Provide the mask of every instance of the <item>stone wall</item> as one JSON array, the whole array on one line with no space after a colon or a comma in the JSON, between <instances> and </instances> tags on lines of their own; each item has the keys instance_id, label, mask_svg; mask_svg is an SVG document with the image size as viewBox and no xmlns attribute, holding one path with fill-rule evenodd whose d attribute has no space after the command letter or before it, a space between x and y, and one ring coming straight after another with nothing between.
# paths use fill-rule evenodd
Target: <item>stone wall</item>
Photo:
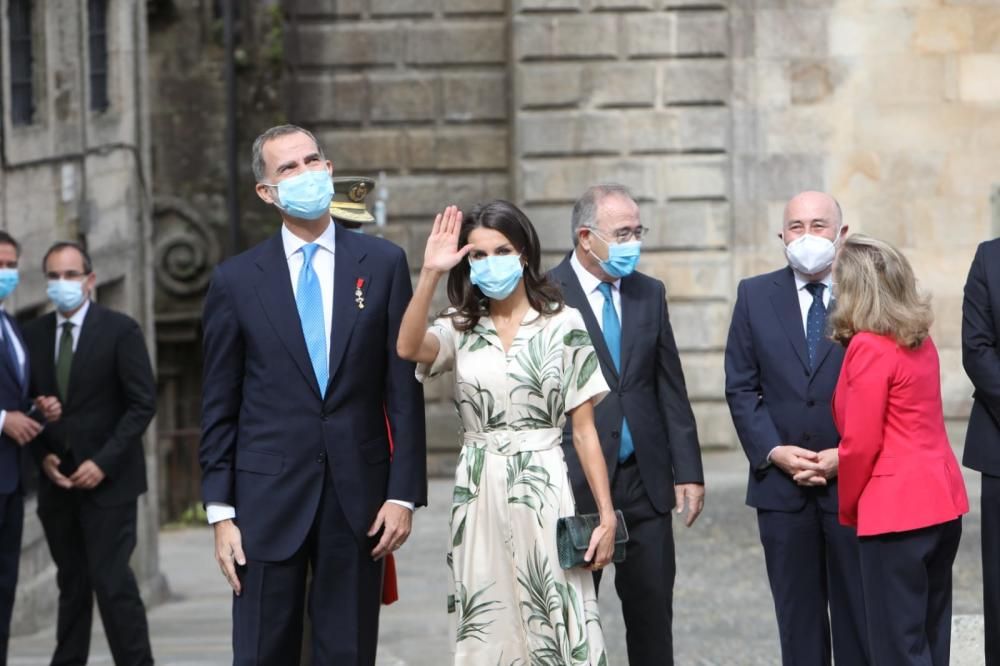
<instances>
[{"instance_id":1,"label":"stone wall","mask_svg":"<svg viewBox=\"0 0 1000 666\"><path fill-rule=\"evenodd\" d=\"M937 321L932 332L940 350L946 414L954 428L954 443L959 443L970 405L971 387L961 367L960 344L962 286L977 243L1000 233L991 223L990 194L1000 175L1000 4L987 0L899 0L892 2L813 0L792 3L773 0L732 3L734 43L734 230L733 279L781 265L781 247L775 235L780 229L782 204L789 194L804 188L826 189L839 198L851 229L880 237L900 246L913 262L923 287L933 295Z\"/></svg>"},{"instance_id":2,"label":"stone wall","mask_svg":"<svg viewBox=\"0 0 1000 666\"><path fill-rule=\"evenodd\" d=\"M570 213L573 202L590 183L619 182L630 186L640 204L642 222L652 230L644 244L640 269L666 282L673 322L703 445L731 445L731 429L723 398L722 355L730 307L730 61L729 13L723 3L664 0L518 0L512 18L513 155L511 173L515 200L523 204L538 228L550 262L556 262L571 248Z\"/></svg>"},{"instance_id":3,"label":"stone wall","mask_svg":"<svg viewBox=\"0 0 1000 666\"><path fill-rule=\"evenodd\" d=\"M84 241L92 254L98 286L96 299L139 320L152 350L153 332L150 274L148 268L151 196L145 77L146 32L144 3L110 2L108 21L108 110L97 113L88 108L86 1L57 3L34 3L35 113L32 124L12 126L8 97L4 95L2 157L0 172L0 225L22 243L20 287L3 305L22 319L30 319L48 309L41 261L46 248L56 240ZM54 623L57 598L54 571L35 510L34 496L28 495L26 506L20 577L12 627L15 633L31 632ZM150 490L139 502L139 537L133 565L147 601L156 602L166 591L157 560L156 457L151 440L147 442L147 462ZM0 17L3 53L9 53L7 12ZM1 85L9 92L9 70L3 70Z\"/></svg>"}]
</instances>

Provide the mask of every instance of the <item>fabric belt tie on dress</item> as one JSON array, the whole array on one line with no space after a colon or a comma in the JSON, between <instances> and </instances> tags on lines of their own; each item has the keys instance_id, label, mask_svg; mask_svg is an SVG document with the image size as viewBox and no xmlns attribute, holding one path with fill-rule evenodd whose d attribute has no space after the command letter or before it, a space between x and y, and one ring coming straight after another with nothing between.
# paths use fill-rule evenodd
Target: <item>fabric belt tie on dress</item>
<instances>
[{"instance_id":1,"label":"fabric belt tie on dress","mask_svg":"<svg viewBox=\"0 0 1000 666\"><path fill-rule=\"evenodd\" d=\"M563 432L561 428L548 428L525 431L513 430L503 430L484 432L463 432L464 446L481 449L501 455L512 456L525 451L539 451L561 447Z\"/></svg>"}]
</instances>

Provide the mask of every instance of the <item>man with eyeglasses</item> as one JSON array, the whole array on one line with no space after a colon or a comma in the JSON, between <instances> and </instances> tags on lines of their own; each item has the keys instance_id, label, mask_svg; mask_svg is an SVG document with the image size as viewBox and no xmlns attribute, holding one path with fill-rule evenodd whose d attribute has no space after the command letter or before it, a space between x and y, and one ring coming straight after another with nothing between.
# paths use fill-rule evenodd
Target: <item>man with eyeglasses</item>
<instances>
[{"instance_id":1,"label":"man with eyeglasses","mask_svg":"<svg viewBox=\"0 0 1000 666\"><path fill-rule=\"evenodd\" d=\"M115 664L144 665L153 663L145 611L129 561L137 541L137 499L148 489L142 437L156 409L156 385L143 333L136 320L90 301L97 280L86 248L73 242L58 242L48 250L43 260L48 296L56 310L27 324L24 335L31 363L31 385L36 393L60 396L63 418L47 425L31 448L41 468L38 496L38 513L57 571L59 606L53 664L85 664L88 658L95 596Z\"/></svg>"},{"instance_id":2,"label":"man with eyeglasses","mask_svg":"<svg viewBox=\"0 0 1000 666\"><path fill-rule=\"evenodd\" d=\"M615 565L615 582L626 626L629 663L633 666L661 666L673 664L672 603L675 563L671 510L686 511L685 525L690 528L704 507L704 481L697 431L670 322L663 283L635 270L645 229L640 223L639 210L627 187L611 184L590 187L574 205L571 221L574 249L550 274L561 285L566 304L581 311L611 391L596 407L595 418L610 477L615 508L622 510L630 536L625 561ZM567 423L563 446L579 513L593 513L597 509L573 445L571 426ZM600 584L601 572L595 572L595 584Z\"/></svg>"}]
</instances>

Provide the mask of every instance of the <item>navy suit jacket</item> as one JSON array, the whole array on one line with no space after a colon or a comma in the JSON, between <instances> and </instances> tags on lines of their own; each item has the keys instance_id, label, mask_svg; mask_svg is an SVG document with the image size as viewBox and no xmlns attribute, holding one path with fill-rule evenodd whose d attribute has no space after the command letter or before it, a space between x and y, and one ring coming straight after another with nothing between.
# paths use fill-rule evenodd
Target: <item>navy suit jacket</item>
<instances>
[{"instance_id":1,"label":"navy suit jacket","mask_svg":"<svg viewBox=\"0 0 1000 666\"><path fill-rule=\"evenodd\" d=\"M674 483L704 483L697 428L688 398L682 369L669 318L664 285L660 281L640 273L633 273L620 281L622 319L621 371L616 370L599 324L567 256L549 275L561 286L566 304L580 311L589 332L610 392L595 408L595 423L609 473L613 477L617 466L622 420L626 417L632 435L638 469L646 492L655 509L663 514L675 506ZM572 442L572 424L568 419L562 443L579 513L596 512L596 505Z\"/></svg>"},{"instance_id":2,"label":"navy suit jacket","mask_svg":"<svg viewBox=\"0 0 1000 666\"><path fill-rule=\"evenodd\" d=\"M28 355L28 348L23 339L16 323L6 312L0 312L0 316L6 319L19 341L25 356L23 380L19 380L15 370L4 360L0 360L0 409L8 411L27 411L30 407L27 388L30 370ZM0 433L0 494L9 494L20 491L20 464L21 448L12 438Z\"/></svg>"},{"instance_id":3,"label":"navy suit jacket","mask_svg":"<svg viewBox=\"0 0 1000 666\"><path fill-rule=\"evenodd\" d=\"M797 511L814 495L825 512L838 513L838 504L835 479L825 487L801 487L781 470L767 463L767 455L778 444L788 444L815 451L836 447L840 440L832 417L831 402L844 356L843 347L824 337L819 344L816 370L810 371L802 316L793 271L787 267L777 271L742 280L739 285L725 353L726 395L733 422L750 464L746 504L764 510Z\"/></svg>"},{"instance_id":4,"label":"navy suit jacket","mask_svg":"<svg viewBox=\"0 0 1000 666\"><path fill-rule=\"evenodd\" d=\"M246 553L255 560L282 561L293 555L304 541L313 522L323 490L325 469L329 469L340 504L356 538L362 539L386 498L426 504L425 428L422 389L415 379L414 364L401 360L395 352L400 320L413 291L404 251L387 241L346 231L336 225L333 308L329 382L325 399L320 395L301 328L280 233L216 267L204 306L204 362L201 458L203 501L233 504ZM387 420L396 444L391 463ZM355 288L363 291L364 309L356 305Z\"/></svg>"},{"instance_id":5,"label":"navy suit jacket","mask_svg":"<svg viewBox=\"0 0 1000 666\"><path fill-rule=\"evenodd\" d=\"M963 465L992 476L1000 476L1000 238L979 245L969 272L964 294L962 335L963 365L974 386L974 400L967 431Z\"/></svg>"}]
</instances>

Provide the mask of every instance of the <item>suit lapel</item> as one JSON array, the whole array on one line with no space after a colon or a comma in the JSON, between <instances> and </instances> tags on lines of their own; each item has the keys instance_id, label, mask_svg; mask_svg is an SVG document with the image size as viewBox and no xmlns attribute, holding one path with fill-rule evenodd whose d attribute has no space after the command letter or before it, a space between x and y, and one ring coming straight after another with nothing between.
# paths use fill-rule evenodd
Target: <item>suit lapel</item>
<instances>
[{"instance_id":1,"label":"suit lapel","mask_svg":"<svg viewBox=\"0 0 1000 666\"><path fill-rule=\"evenodd\" d=\"M329 379L333 382L346 350L354 325L361 310L356 300L356 289L360 288L363 295L368 291L370 278L368 274L363 273L361 264L365 255L362 249L355 244L351 232L345 231L340 225L336 225L335 236L335 258L333 288L333 312L329 360L330 360ZM333 392L328 390L327 397ZM357 287L360 280L361 286Z\"/></svg>"},{"instance_id":2,"label":"suit lapel","mask_svg":"<svg viewBox=\"0 0 1000 666\"><path fill-rule=\"evenodd\" d=\"M775 280L771 295L771 300L777 316L778 322L791 342L792 346L805 369L809 372L810 368L806 347L805 334L797 291L792 271L789 267Z\"/></svg>"},{"instance_id":3,"label":"suit lapel","mask_svg":"<svg viewBox=\"0 0 1000 666\"><path fill-rule=\"evenodd\" d=\"M256 262L262 273L256 286L256 291L266 318L316 396L320 395L315 373L309 357L295 301L280 232L270 238Z\"/></svg>"},{"instance_id":4,"label":"suit lapel","mask_svg":"<svg viewBox=\"0 0 1000 666\"><path fill-rule=\"evenodd\" d=\"M19 387L23 396L27 396L28 388L29 372L30 372L28 351L23 339L19 333L13 320L6 311L0 311L6 322L3 332L4 336L8 335L8 331L20 344L24 358L23 368L19 369L15 366L18 362L15 348L15 358L7 359L6 360L13 375L16 383Z\"/></svg>"},{"instance_id":5,"label":"suit lapel","mask_svg":"<svg viewBox=\"0 0 1000 666\"><path fill-rule=\"evenodd\" d=\"M20 345L24 356L24 361L22 377L22 394L27 397L31 375L31 365L29 352L25 341L12 318L5 313L8 319L9 326Z\"/></svg>"},{"instance_id":6,"label":"suit lapel","mask_svg":"<svg viewBox=\"0 0 1000 666\"><path fill-rule=\"evenodd\" d=\"M569 255L551 272L561 284L565 302L569 306L578 310L582 316L603 369L612 376L616 385L619 379L619 374L602 333L601 326L594 315L588 299L584 292L570 262Z\"/></svg>"},{"instance_id":7,"label":"suit lapel","mask_svg":"<svg viewBox=\"0 0 1000 666\"><path fill-rule=\"evenodd\" d=\"M58 395L57 381L55 371L56 337L56 324L57 320L55 312L45 315L43 331L43 344L42 349L46 351L41 355L40 359L36 359L40 364L38 368L39 376L43 378L44 383L37 388L43 392L49 391L54 395Z\"/></svg>"},{"instance_id":8,"label":"suit lapel","mask_svg":"<svg viewBox=\"0 0 1000 666\"><path fill-rule=\"evenodd\" d=\"M642 312L641 301L636 288L636 282L627 278L621 278L619 285L621 304L621 365L620 374L624 375L627 370Z\"/></svg>"},{"instance_id":9,"label":"suit lapel","mask_svg":"<svg viewBox=\"0 0 1000 666\"><path fill-rule=\"evenodd\" d=\"M91 301L81 327L79 337L72 358L69 381L68 396L65 396L67 404L72 404L79 391L86 372L87 365L96 343L100 336L99 330L100 326L100 321L103 315L100 306ZM53 338L53 345L50 349L55 353L55 342Z\"/></svg>"}]
</instances>

